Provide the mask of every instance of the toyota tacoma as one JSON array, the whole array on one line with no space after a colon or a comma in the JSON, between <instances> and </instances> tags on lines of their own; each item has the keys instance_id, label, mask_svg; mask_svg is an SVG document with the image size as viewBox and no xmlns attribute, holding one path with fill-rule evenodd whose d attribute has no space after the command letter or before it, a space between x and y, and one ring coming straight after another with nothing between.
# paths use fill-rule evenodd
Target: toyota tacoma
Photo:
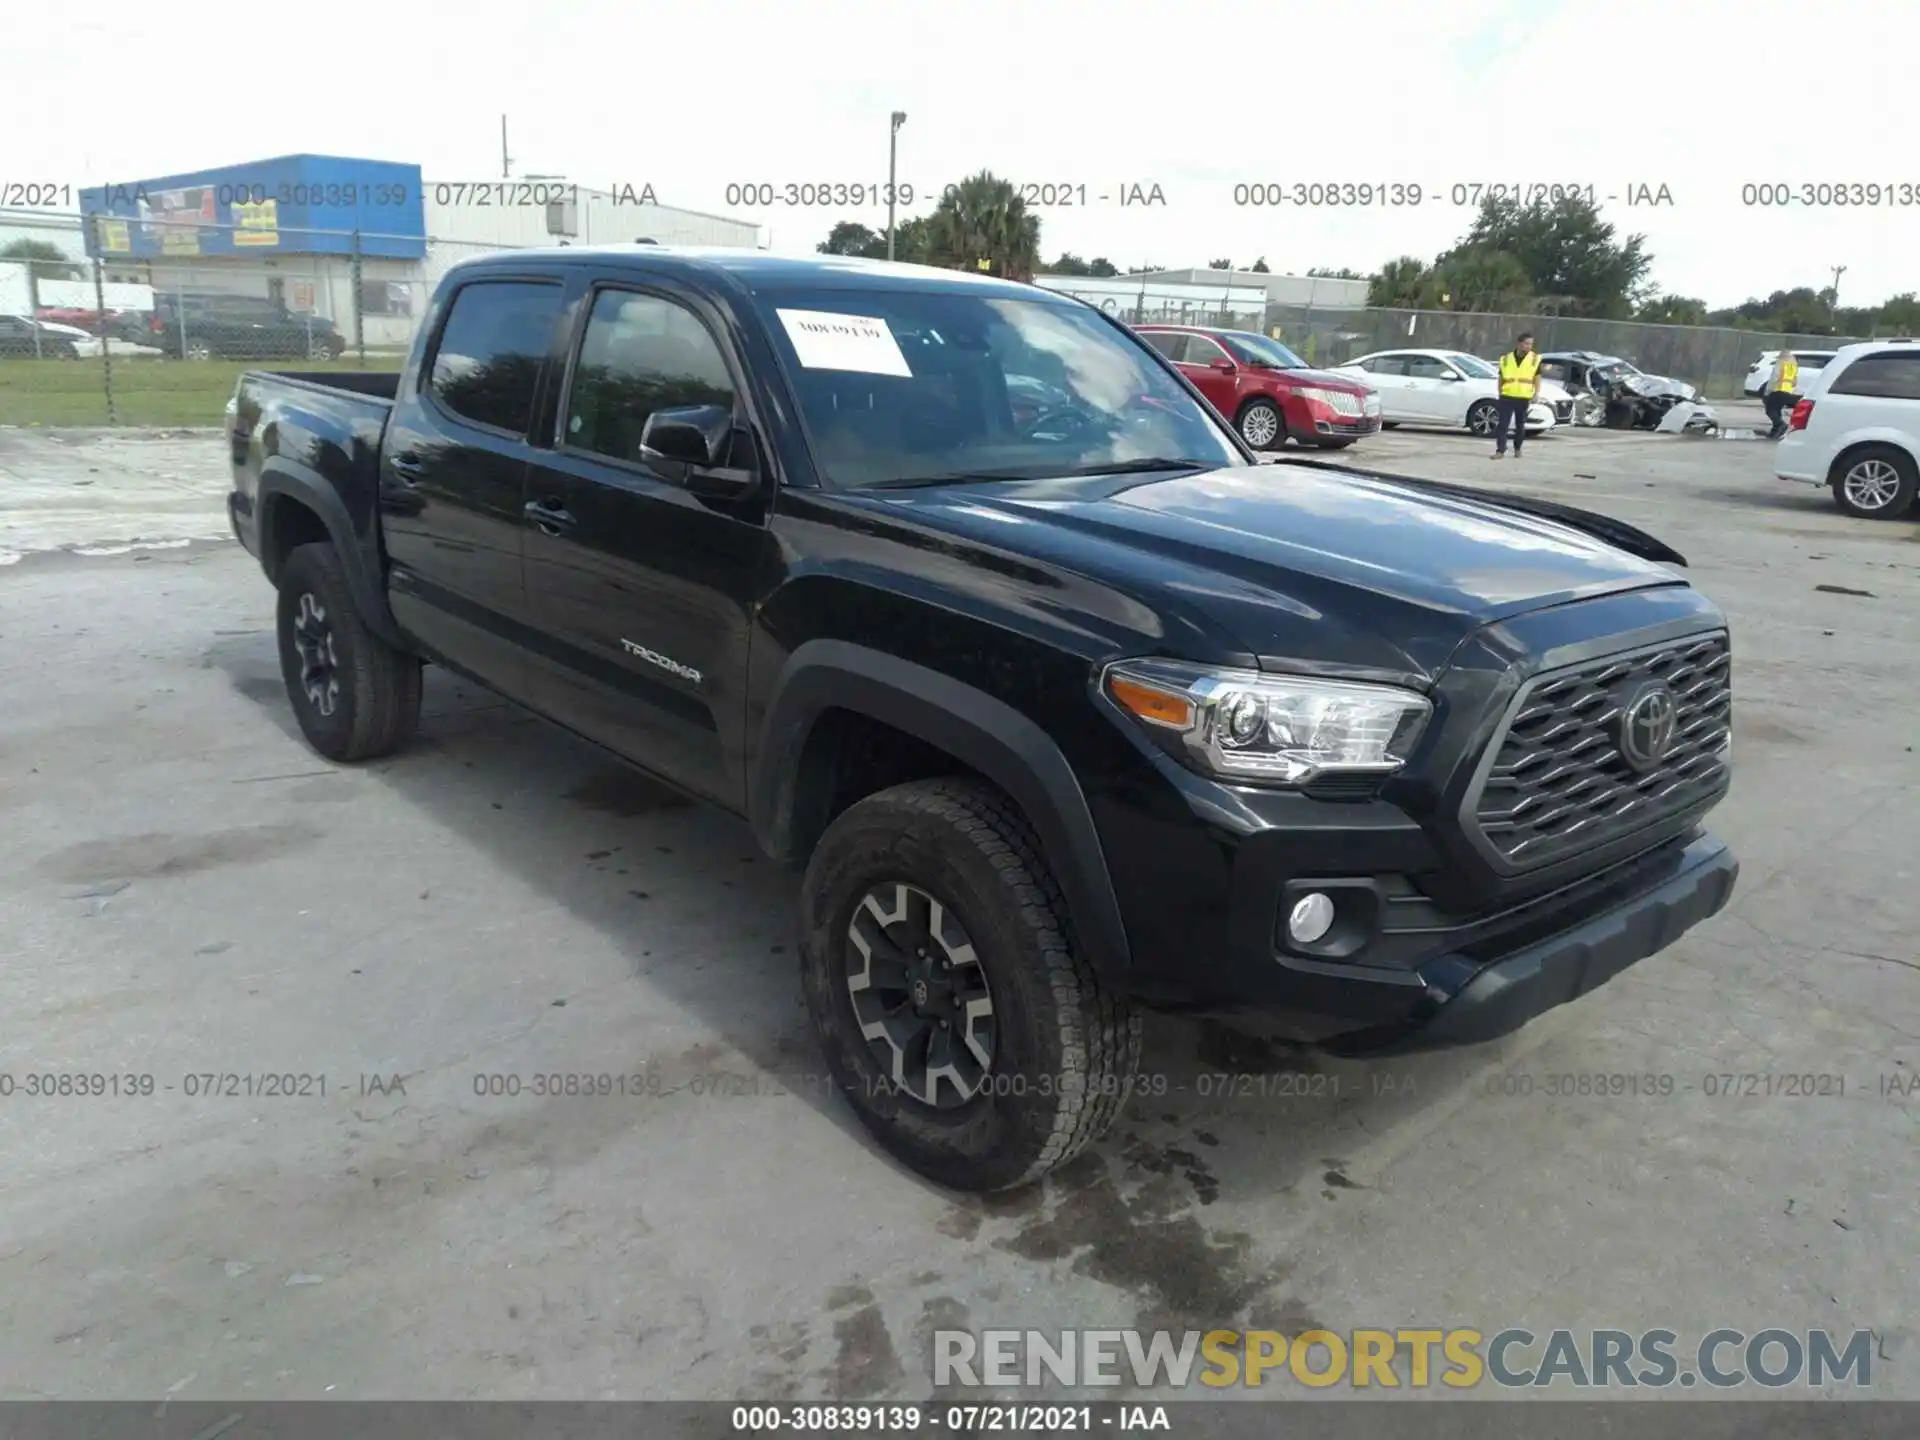
<instances>
[{"instance_id":1,"label":"toyota tacoma","mask_svg":"<svg viewBox=\"0 0 1920 1440\"><path fill-rule=\"evenodd\" d=\"M1241 1016L1353 1056L1479 1042L1509 1032L1661 950L1728 902L1739 866L1702 823L1731 783L1731 651L1726 619L1683 575L1684 558L1623 522L1563 506L1302 460L1261 464L1229 420L1147 343L1085 303L1009 281L880 262L636 246L508 252L457 264L442 281L399 374L244 374L229 407L232 527L278 591L277 638L290 704L310 745L339 763L394 753L417 725L423 662L466 676L748 823L764 851L801 871L801 983L827 1066L864 1125L906 1165L952 1188L991 1191L1031 1182L1102 1134L1136 1086L1144 1009Z\"/></svg>"}]
</instances>

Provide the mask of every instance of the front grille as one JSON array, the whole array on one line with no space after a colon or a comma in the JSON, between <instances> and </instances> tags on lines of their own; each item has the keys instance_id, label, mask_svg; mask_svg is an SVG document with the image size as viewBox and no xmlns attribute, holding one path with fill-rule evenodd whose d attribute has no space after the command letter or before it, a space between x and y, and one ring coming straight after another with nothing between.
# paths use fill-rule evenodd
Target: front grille
<instances>
[{"instance_id":1,"label":"front grille","mask_svg":"<svg viewBox=\"0 0 1920 1440\"><path fill-rule=\"evenodd\" d=\"M1730 641L1723 631L1542 675L1523 688L1495 742L1498 749L1468 809L1483 838L1510 867L1528 869L1613 840L1709 796L1725 782L1731 710ZM1675 702L1670 742L1656 759L1646 756L1646 740L1622 733L1627 710L1637 698L1663 686ZM1637 744L1641 752L1638 767L1627 758Z\"/></svg>"},{"instance_id":2,"label":"front grille","mask_svg":"<svg viewBox=\"0 0 1920 1440\"><path fill-rule=\"evenodd\" d=\"M1358 418L1364 414L1362 396L1342 391L1324 390L1319 392L1319 397L1325 405L1338 416Z\"/></svg>"},{"instance_id":3,"label":"front grille","mask_svg":"<svg viewBox=\"0 0 1920 1440\"><path fill-rule=\"evenodd\" d=\"M1554 402L1552 407L1557 423L1567 423L1571 421L1573 413L1573 403L1571 399Z\"/></svg>"}]
</instances>

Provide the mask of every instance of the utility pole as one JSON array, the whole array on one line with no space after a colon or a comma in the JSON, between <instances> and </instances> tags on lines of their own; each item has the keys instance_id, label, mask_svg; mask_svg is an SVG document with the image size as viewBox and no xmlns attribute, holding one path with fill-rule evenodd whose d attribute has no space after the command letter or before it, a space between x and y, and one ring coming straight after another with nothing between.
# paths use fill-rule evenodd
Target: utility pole
<instances>
[{"instance_id":1,"label":"utility pole","mask_svg":"<svg viewBox=\"0 0 1920 1440\"><path fill-rule=\"evenodd\" d=\"M508 148L508 118L504 113L501 117L501 158L503 179L511 178L511 159Z\"/></svg>"},{"instance_id":2,"label":"utility pole","mask_svg":"<svg viewBox=\"0 0 1920 1440\"><path fill-rule=\"evenodd\" d=\"M1840 279L1848 267L1844 265L1832 266L1833 283L1830 293L1831 297L1830 307L1837 317L1838 286Z\"/></svg>"},{"instance_id":3,"label":"utility pole","mask_svg":"<svg viewBox=\"0 0 1920 1440\"><path fill-rule=\"evenodd\" d=\"M906 112L893 111L890 118L889 166L887 241L887 258L891 263L895 258L895 216L897 161L897 132L907 119Z\"/></svg>"}]
</instances>

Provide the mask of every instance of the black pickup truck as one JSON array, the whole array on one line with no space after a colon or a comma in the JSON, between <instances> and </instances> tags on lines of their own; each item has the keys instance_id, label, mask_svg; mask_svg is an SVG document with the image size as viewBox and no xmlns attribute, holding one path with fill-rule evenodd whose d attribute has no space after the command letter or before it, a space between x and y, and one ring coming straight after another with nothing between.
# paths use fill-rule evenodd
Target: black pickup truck
<instances>
[{"instance_id":1,"label":"black pickup truck","mask_svg":"<svg viewBox=\"0 0 1920 1440\"><path fill-rule=\"evenodd\" d=\"M1723 615L1673 568L1685 560L1630 526L1571 508L1305 461L1265 464L1154 349L1089 305L1014 282L877 262L624 246L512 252L463 263L446 275L400 375L245 375L229 408L233 529L277 588L279 649L291 704L310 743L337 762L386 756L416 727L423 660L462 673L747 822L768 854L802 868L802 984L828 1067L867 1127L907 1165L953 1188L995 1190L1036 1179L1101 1134L1136 1087L1143 1007L1258 1016L1261 1028L1352 1055L1468 1043L1506 1033L1659 951L1728 902L1739 867L1701 823L1731 783L1730 639Z\"/></svg>"}]
</instances>

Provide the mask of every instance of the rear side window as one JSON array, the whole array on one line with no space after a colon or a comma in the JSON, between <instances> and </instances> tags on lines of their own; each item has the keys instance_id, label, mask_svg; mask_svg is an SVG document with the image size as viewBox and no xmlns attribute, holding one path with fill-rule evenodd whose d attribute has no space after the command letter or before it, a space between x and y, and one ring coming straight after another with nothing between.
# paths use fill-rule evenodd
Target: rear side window
<instances>
[{"instance_id":1,"label":"rear side window","mask_svg":"<svg viewBox=\"0 0 1920 1440\"><path fill-rule=\"evenodd\" d=\"M1861 357L1836 376L1828 390L1829 394L1905 399L1920 399L1920 351L1874 353Z\"/></svg>"},{"instance_id":2,"label":"rear side window","mask_svg":"<svg viewBox=\"0 0 1920 1440\"><path fill-rule=\"evenodd\" d=\"M609 290L599 293L588 321L569 399L566 443L570 447L628 461L641 460L640 438L648 418L659 409L709 405L735 409L735 387L719 346L700 319L680 304L652 295Z\"/></svg>"},{"instance_id":3,"label":"rear side window","mask_svg":"<svg viewBox=\"0 0 1920 1440\"><path fill-rule=\"evenodd\" d=\"M1183 343L1187 337L1182 333L1174 332L1145 332L1142 336L1150 346L1170 361L1178 362L1184 351Z\"/></svg>"},{"instance_id":4,"label":"rear side window","mask_svg":"<svg viewBox=\"0 0 1920 1440\"><path fill-rule=\"evenodd\" d=\"M523 436L529 427L541 367L548 353L562 299L561 286L535 282L480 281L466 285L456 293L435 353L428 389L438 402L464 419Z\"/></svg>"}]
</instances>

